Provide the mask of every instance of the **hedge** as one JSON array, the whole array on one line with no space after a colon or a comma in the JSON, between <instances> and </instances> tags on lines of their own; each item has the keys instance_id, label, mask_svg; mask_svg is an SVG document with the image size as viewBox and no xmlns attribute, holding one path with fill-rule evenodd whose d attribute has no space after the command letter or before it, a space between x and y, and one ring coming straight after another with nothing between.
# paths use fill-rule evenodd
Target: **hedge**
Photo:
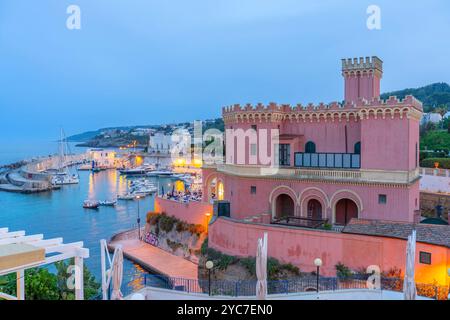
<instances>
[{"instance_id":1,"label":"hedge","mask_svg":"<svg viewBox=\"0 0 450 320\"><path fill-rule=\"evenodd\" d=\"M450 169L450 158L425 158L427 159L423 159L420 163L421 167L432 168L436 167L434 165L437 161L439 164L439 168L448 169Z\"/></svg>"}]
</instances>

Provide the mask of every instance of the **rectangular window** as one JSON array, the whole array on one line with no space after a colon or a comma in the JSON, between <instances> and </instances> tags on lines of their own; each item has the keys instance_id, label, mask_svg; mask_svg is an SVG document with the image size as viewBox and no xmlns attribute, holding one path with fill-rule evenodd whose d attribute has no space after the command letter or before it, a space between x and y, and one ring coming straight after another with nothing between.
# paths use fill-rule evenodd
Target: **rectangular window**
<instances>
[{"instance_id":1,"label":"rectangular window","mask_svg":"<svg viewBox=\"0 0 450 320\"><path fill-rule=\"evenodd\" d=\"M415 166L417 169L418 165L418 143L416 143L415 148Z\"/></svg>"},{"instance_id":2,"label":"rectangular window","mask_svg":"<svg viewBox=\"0 0 450 320\"><path fill-rule=\"evenodd\" d=\"M381 204L386 204L387 202L387 196L383 194L379 194L378 199L378 203Z\"/></svg>"},{"instance_id":3,"label":"rectangular window","mask_svg":"<svg viewBox=\"0 0 450 320\"><path fill-rule=\"evenodd\" d=\"M252 194L256 194L256 186L251 186L250 189L250 193Z\"/></svg>"},{"instance_id":4,"label":"rectangular window","mask_svg":"<svg viewBox=\"0 0 450 320\"><path fill-rule=\"evenodd\" d=\"M290 166L290 144L279 144L279 165L284 166Z\"/></svg>"},{"instance_id":5,"label":"rectangular window","mask_svg":"<svg viewBox=\"0 0 450 320\"><path fill-rule=\"evenodd\" d=\"M421 251L419 254L419 262L423 264L426 264L431 265L431 253Z\"/></svg>"},{"instance_id":6,"label":"rectangular window","mask_svg":"<svg viewBox=\"0 0 450 320\"><path fill-rule=\"evenodd\" d=\"M256 131L257 131L257 125L251 125L251 128Z\"/></svg>"},{"instance_id":7,"label":"rectangular window","mask_svg":"<svg viewBox=\"0 0 450 320\"><path fill-rule=\"evenodd\" d=\"M251 144L250 145L250 152L251 156L256 156L257 154L257 144L253 143Z\"/></svg>"}]
</instances>

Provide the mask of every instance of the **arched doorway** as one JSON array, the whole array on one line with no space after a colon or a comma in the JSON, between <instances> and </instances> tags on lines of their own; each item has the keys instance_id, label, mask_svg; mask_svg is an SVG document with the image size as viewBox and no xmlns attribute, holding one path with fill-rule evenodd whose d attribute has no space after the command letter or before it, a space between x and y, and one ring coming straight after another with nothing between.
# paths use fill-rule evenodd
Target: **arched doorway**
<instances>
[{"instance_id":1,"label":"arched doorway","mask_svg":"<svg viewBox=\"0 0 450 320\"><path fill-rule=\"evenodd\" d=\"M279 218L289 216L294 216L295 212L295 205L294 201L289 195L285 194L281 194L276 198L275 213L275 218Z\"/></svg>"},{"instance_id":2,"label":"arched doorway","mask_svg":"<svg viewBox=\"0 0 450 320\"><path fill-rule=\"evenodd\" d=\"M339 225L345 225L353 218L357 218L358 216L358 208L355 202L347 198L339 200L336 204L335 211L335 223Z\"/></svg>"},{"instance_id":3,"label":"arched doorway","mask_svg":"<svg viewBox=\"0 0 450 320\"><path fill-rule=\"evenodd\" d=\"M307 214L308 218L316 220L318 220L322 219L322 207L321 203L317 200L316 199L312 199L308 201L307 208Z\"/></svg>"}]
</instances>

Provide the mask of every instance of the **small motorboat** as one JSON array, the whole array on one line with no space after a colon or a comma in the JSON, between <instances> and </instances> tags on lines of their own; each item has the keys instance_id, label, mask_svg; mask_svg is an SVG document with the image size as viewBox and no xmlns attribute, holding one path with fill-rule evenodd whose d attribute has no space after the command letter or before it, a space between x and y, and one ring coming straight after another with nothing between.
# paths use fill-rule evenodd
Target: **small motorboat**
<instances>
[{"instance_id":1,"label":"small motorboat","mask_svg":"<svg viewBox=\"0 0 450 320\"><path fill-rule=\"evenodd\" d=\"M128 193L127 194L119 195L117 197L118 200L134 200L136 197L136 195Z\"/></svg>"},{"instance_id":2,"label":"small motorboat","mask_svg":"<svg viewBox=\"0 0 450 320\"><path fill-rule=\"evenodd\" d=\"M104 201L99 201L99 205L102 206L115 206L117 202L118 201L112 200L102 200Z\"/></svg>"},{"instance_id":3,"label":"small motorboat","mask_svg":"<svg viewBox=\"0 0 450 320\"><path fill-rule=\"evenodd\" d=\"M83 203L83 208L88 209L98 209L99 205L100 205L98 201L86 200Z\"/></svg>"}]
</instances>

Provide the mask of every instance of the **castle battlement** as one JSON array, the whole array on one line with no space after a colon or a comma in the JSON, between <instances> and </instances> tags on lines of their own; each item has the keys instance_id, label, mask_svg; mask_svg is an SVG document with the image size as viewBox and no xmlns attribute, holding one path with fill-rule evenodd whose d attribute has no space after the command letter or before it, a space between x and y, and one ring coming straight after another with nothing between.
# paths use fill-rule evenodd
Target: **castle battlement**
<instances>
[{"instance_id":1,"label":"castle battlement","mask_svg":"<svg viewBox=\"0 0 450 320\"><path fill-rule=\"evenodd\" d=\"M408 94L404 99L400 99L394 96L390 96L386 101L379 98L375 98L370 101L360 98L356 103L352 102L341 103L337 102L333 102L326 104L321 102L317 105L310 103L306 105L298 104L296 106L292 106L289 104L279 104L272 102L267 105L260 103L253 105L248 103L243 106L236 104L229 106L222 107L222 113L225 114L245 112L275 112L286 113L308 111L313 112L315 111L320 112L324 110L356 110L368 107L382 107L386 108L405 107L412 107L422 112L423 108L422 103L413 96Z\"/></svg>"},{"instance_id":2,"label":"castle battlement","mask_svg":"<svg viewBox=\"0 0 450 320\"><path fill-rule=\"evenodd\" d=\"M367 57L354 58L342 59L342 72L358 71L377 70L381 72L382 72L382 64L383 64L382 60L375 56L371 57Z\"/></svg>"}]
</instances>

